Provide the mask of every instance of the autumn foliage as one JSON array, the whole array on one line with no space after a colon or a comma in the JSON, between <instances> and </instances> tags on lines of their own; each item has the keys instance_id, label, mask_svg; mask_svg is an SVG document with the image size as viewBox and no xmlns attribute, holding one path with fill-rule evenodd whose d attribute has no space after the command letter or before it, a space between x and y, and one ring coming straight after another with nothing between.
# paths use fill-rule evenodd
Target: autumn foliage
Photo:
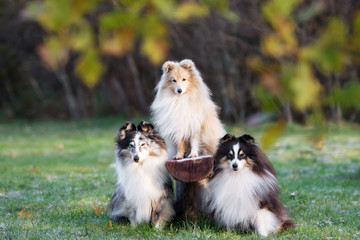
<instances>
[{"instance_id":1,"label":"autumn foliage","mask_svg":"<svg viewBox=\"0 0 360 240\"><path fill-rule=\"evenodd\" d=\"M343 0L334 2L297 0L271 0L267 1L253 0L229 1L218 0L188 1L143 0L139 1L65 0L27 1L18 0L0 4L0 8L6 13L0 20L3 24L0 30L0 52L3 56L3 69L0 73L3 117L68 117L77 118L95 114L124 113L129 116L136 113L146 114L153 97L153 89L160 76L160 65L164 60L190 58L194 60L214 94L214 99L221 108L221 115L224 120L257 122L268 118L318 124L328 119L359 121L360 87L359 83L360 45L360 4L350 0ZM266 113L263 117L255 117L259 112Z\"/></svg>"}]
</instances>

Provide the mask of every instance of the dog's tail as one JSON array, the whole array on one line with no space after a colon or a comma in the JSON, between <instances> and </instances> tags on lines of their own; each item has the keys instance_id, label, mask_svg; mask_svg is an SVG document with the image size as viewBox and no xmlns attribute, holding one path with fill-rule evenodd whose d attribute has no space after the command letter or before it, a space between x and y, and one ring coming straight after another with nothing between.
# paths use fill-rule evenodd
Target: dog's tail
<instances>
[{"instance_id":1,"label":"dog's tail","mask_svg":"<svg viewBox=\"0 0 360 240\"><path fill-rule=\"evenodd\" d=\"M280 231L285 231L289 229L294 228L296 227L295 223L289 219L288 219L282 223Z\"/></svg>"}]
</instances>

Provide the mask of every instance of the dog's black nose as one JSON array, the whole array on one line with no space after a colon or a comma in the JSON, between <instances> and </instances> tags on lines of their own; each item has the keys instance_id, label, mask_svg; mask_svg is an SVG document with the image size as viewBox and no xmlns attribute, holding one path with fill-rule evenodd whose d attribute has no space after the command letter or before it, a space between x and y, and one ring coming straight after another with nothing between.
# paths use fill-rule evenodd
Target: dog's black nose
<instances>
[{"instance_id":1,"label":"dog's black nose","mask_svg":"<svg viewBox=\"0 0 360 240\"><path fill-rule=\"evenodd\" d=\"M235 171L239 170L238 169L237 170L238 166L235 162L232 166L233 170Z\"/></svg>"},{"instance_id":2,"label":"dog's black nose","mask_svg":"<svg viewBox=\"0 0 360 240\"><path fill-rule=\"evenodd\" d=\"M137 162L139 161L139 156L135 155L137 156L134 156L134 161Z\"/></svg>"},{"instance_id":3,"label":"dog's black nose","mask_svg":"<svg viewBox=\"0 0 360 240\"><path fill-rule=\"evenodd\" d=\"M178 89L177 91L179 94L182 93L182 89Z\"/></svg>"}]
</instances>

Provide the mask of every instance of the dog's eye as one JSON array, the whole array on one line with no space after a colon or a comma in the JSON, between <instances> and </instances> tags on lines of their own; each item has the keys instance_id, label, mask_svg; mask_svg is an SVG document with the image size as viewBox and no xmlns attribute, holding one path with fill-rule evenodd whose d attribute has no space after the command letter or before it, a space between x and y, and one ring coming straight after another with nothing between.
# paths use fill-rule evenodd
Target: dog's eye
<instances>
[{"instance_id":1,"label":"dog's eye","mask_svg":"<svg viewBox=\"0 0 360 240\"><path fill-rule=\"evenodd\" d=\"M241 153L240 155L239 153L239 158L242 159L246 157L247 156L243 153Z\"/></svg>"},{"instance_id":2,"label":"dog's eye","mask_svg":"<svg viewBox=\"0 0 360 240\"><path fill-rule=\"evenodd\" d=\"M234 158L233 157L233 153L229 152L231 153L228 153L227 157L230 159Z\"/></svg>"},{"instance_id":3,"label":"dog's eye","mask_svg":"<svg viewBox=\"0 0 360 240\"><path fill-rule=\"evenodd\" d=\"M183 81L186 81L186 78L183 78Z\"/></svg>"},{"instance_id":4,"label":"dog's eye","mask_svg":"<svg viewBox=\"0 0 360 240\"><path fill-rule=\"evenodd\" d=\"M176 82L176 80L174 79L172 79L172 82Z\"/></svg>"},{"instance_id":5,"label":"dog's eye","mask_svg":"<svg viewBox=\"0 0 360 240\"><path fill-rule=\"evenodd\" d=\"M143 147L147 144L143 143L139 146Z\"/></svg>"},{"instance_id":6,"label":"dog's eye","mask_svg":"<svg viewBox=\"0 0 360 240\"><path fill-rule=\"evenodd\" d=\"M134 143L131 142L129 145L130 147L134 147Z\"/></svg>"}]
</instances>

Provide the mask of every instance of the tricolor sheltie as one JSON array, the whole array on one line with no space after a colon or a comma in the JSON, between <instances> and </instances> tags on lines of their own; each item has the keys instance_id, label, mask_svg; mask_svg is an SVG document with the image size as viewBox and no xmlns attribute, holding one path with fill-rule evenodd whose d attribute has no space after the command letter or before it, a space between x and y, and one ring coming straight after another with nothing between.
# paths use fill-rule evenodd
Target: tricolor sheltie
<instances>
[{"instance_id":1,"label":"tricolor sheltie","mask_svg":"<svg viewBox=\"0 0 360 240\"><path fill-rule=\"evenodd\" d=\"M274 169L271 163L262 151L258 147L250 135L244 135L238 138L227 133L221 140L217 151L214 157L214 174L208 182L208 192L203 193L204 202L207 202L207 207L217 225L225 227L229 231L235 229L235 230L248 231L254 229L259 235L266 236L279 230L284 230L295 225L290 219L287 211L280 202L278 198L279 193Z\"/></svg>"},{"instance_id":2,"label":"tricolor sheltie","mask_svg":"<svg viewBox=\"0 0 360 240\"><path fill-rule=\"evenodd\" d=\"M196 157L200 155L213 155L217 148L218 140L226 133L218 117L218 108L211 99L211 94L209 89L204 82L200 74L192 60L186 59L179 62L169 61L165 62L162 67L163 73L161 78L155 89L157 91L156 96L151 106L152 119L160 134L165 138L170 156L174 159L180 159L186 157ZM190 217L196 217L197 213L197 193L199 185L195 183L189 184L182 184L177 181L176 194L177 206L181 208L180 213L186 208L186 215ZM185 207L182 201L185 195Z\"/></svg>"},{"instance_id":3,"label":"tricolor sheltie","mask_svg":"<svg viewBox=\"0 0 360 240\"><path fill-rule=\"evenodd\" d=\"M153 223L157 228L162 226L166 223L171 220L174 214L173 205L173 190L170 176L165 166L165 162L168 158L168 154L166 148L164 140L155 132L152 124L142 121L136 129L134 124L128 122L120 128L118 135L115 140L116 141L115 154L115 165L117 176L117 181L116 188L109 206L109 216L116 220L129 220L132 226L142 223Z\"/></svg>"}]
</instances>

